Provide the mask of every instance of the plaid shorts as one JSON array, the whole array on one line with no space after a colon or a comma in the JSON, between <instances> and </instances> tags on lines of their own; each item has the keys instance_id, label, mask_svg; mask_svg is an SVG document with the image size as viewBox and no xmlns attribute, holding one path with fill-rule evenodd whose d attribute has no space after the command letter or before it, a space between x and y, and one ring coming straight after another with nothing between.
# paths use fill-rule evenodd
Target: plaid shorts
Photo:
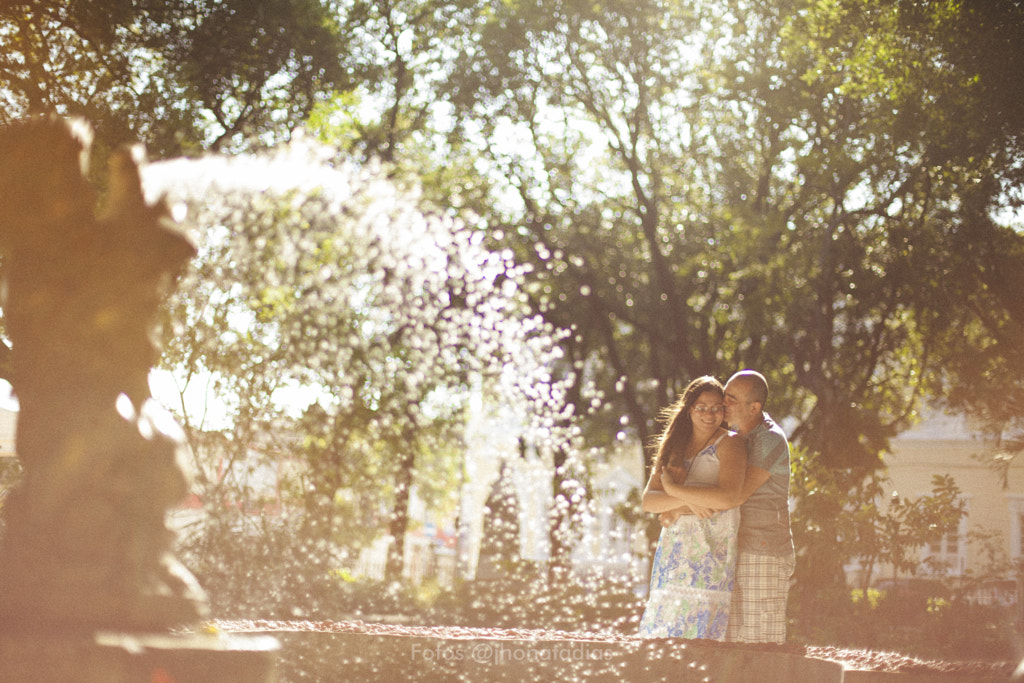
<instances>
[{"instance_id":1,"label":"plaid shorts","mask_svg":"<svg viewBox=\"0 0 1024 683\"><path fill-rule=\"evenodd\" d=\"M727 631L725 641L784 643L786 638L786 610L790 579L794 569L794 559L753 554L741 552L738 557Z\"/></svg>"}]
</instances>

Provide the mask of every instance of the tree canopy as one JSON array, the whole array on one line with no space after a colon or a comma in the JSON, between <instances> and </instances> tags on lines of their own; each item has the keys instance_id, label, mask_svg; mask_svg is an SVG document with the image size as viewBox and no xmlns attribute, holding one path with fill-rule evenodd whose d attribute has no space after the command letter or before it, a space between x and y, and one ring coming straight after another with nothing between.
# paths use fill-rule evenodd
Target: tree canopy
<instances>
[{"instance_id":1,"label":"tree canopy","mask_svg":"<svg viewBox=\"0 0 1024 683\"><path fill-rule=\"evenodd\" d=\"M802 0L478 1L135 2L78 0L58 6L40 0L4 4L0 11L0 90L6 119L48 112L93 118L106 144L141 138L158 157L215 150L228 152L272 146L306 123L311 133L346 147L341 157L359 164L381 159L395 178L415 177L440 213L459 216L476 228L487 249L523 269L522 290L534 314L566 333L548 370L568 384L562 418L581 426L586 444L600 449L626 437L648 444L657 414L693 376L754 367L767 374L772 390L769 412L794 419L793 438L823 467L853 471L852 482L878 467L892 437L912 424L925 401L980 415L1014 452L1024 412L1021 195L1024 166L1020 102L1024 7L1016 0ZM343 397L376 385L374 401L429 403L430 392L411 375L360 375L355 354L350 374L329 385ZM309 324L294 288L281 286L272 267L270 283L245 296L248 316L301 330ZM319 348L300 333L287 348L274 346L246 362L304 362L314 369ZM272 265L288 254L333 262L315 244L266 240L255 250ZM371 325L354 304L339 313L325 339ZM425 351L403 334L390 339L399 366Z\"/></svg>"},{"instance_id":2,"label":"tree canopy","mask_svg":"<svg viewBox=\"0 0 1024 683\"><path fill-rule=\"evenodd\" d=\"M43 113L83 117L96 125L98 141L107 145L144 141L152 155L159 157L212 149L234 151L286 140L294 128L302 124L320 95L349 88L360 68L347 56L354 52L331 3L276 0L213 2L189 0L146 0L142 2L75 0L58 4L42 0L18 0L0 5L0 34L4 48L0 57L0 95L4 104L0 122Z\"/></svg>"},{"instance_id":3,"label":"tree canopy","mask_svg":"<svg viewBox=\"0 0 1024 683\"><path fill-rule=\"evenodd\" d=\"M506 201L489 203L496 238L534 266L533 304L558 326L574 329L569 355L606 398L606 434L623 415L642 439L648 438L650 419L689 378L705 372L724 376L746 365L765 370L775 391L771 410L800 420L794 436L833 466L874 469L890 438L911 424L923 398L982 409L987 375L1009 395L1019 396L1019 353L999 341L1020 338L1019 309L1011 303L1020 281L1008 268L1020 266L1021 235L1012 214L998 212L1019 207L1017 131L1010 108L986 114L986 94L999 74L972 55L961 29L970 25L972 37L1018 31L1023 16L1017 3L1003 3L998 22L972 5L952 2L920 6L892 1L734 3L509 3L494 7L477 23L478 49L467 54L451 87L451 101L483 130L477 150Z\"/></svg>"}]
</instances>

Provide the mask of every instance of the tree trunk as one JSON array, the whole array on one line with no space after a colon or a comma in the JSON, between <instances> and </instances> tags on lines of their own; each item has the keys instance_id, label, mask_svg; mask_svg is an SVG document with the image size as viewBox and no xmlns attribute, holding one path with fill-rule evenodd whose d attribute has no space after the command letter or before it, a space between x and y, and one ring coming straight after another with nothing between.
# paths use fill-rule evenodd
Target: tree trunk
<instances>
[{"instance_id":1,"label":"tree trunk","mask_svg":"<svg viewBox=\"0 0 1024 683\"><path fill-rule=\"evenodd\" d=\"M401 580L404 567L404 543L409 520L409 509L412 481L413 468L415 464L415 454L409 453L402 459L396 477L396 493L394 506L389 525L389 533L393 541L389 547L385 571L385 580L389 582Z\"/></svg>"}]
</instances>

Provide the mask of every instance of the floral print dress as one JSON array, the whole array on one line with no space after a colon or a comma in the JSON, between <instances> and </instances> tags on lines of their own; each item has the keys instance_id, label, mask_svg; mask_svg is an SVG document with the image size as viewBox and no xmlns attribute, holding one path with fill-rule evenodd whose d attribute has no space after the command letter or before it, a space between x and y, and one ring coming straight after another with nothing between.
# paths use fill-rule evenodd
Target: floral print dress
<instances>
[{"instance_id":1,"label":"floral print dress","mask_svg":"<svg viewBox=\"0 0 1024 683\"><path fill-rule=\"evenodd\" d=\"M723 639L727 628L737 552L737 534L739 523L739 507L714 514L710 519L700 519L693 515L683 515L669 527L662 529L653 563L649 599L640 624L640 636L650 638L665 637ZM719 464L717 448L720 439L705 448L694 458L687 475L686 485L713 485L717 483Z\"/></svg>"}]
</instances>

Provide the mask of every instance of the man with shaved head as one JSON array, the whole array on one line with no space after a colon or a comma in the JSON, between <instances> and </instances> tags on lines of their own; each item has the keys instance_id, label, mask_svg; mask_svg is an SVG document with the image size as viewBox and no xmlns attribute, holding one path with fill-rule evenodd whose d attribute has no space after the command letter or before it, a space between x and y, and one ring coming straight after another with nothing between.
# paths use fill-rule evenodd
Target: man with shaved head
<instances>
[{"instance_id":1,"label":"man with shaved head","mask_svg":"<svg viewBox=\"0 0 1024 683\"><path fill-rule=\"evenodd\" d=\"M726 640L741 642L784 642L786 635L786 609L790 578L796 563L789 516L790 449L785 433L764 410L768 397L768 384L761 374L752 370L743 370L733 375L725 386L725 415L728 425L743 437L747 447L748 463L741 495L741 515L737 569Z\"/></svg>"}]
</instances>

